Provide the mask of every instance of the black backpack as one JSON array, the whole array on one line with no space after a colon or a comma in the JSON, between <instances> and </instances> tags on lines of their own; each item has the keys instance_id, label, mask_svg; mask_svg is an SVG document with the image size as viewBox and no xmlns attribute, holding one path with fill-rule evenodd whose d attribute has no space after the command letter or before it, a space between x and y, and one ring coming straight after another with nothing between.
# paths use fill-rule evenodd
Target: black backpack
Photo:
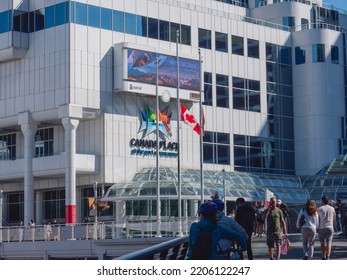
<instances>
[{"instance_id":1,"label":"black backpack","mask_svg":"<svg viewBox=\"0 0 347 280\"><path fill-rule=\"evenodd\" d=\"M212 241L211 232L205 231L207 230L200 229L195 241L192 245L191 252L191 258L194 260L205 260L210 259L211 255L212 255L212 247L211 249Z\"/></svg>"}]
</instances>

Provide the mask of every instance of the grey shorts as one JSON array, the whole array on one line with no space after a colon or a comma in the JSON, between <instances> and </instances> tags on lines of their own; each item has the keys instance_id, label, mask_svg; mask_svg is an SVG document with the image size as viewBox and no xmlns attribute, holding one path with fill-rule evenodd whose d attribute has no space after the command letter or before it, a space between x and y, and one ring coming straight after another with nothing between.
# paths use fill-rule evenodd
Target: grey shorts
<instances>
[{"instance_id":1,"label":"grey shorts","mask_svg":"<svg viewBox=\"0 0 347 280\"><path fill-rule=\"evenodd\" d=\"M333 230L329 228L322 228L324 229L319 229L318 232L319 238L321 242L332 242L333 236Z\"/></svg>"}]
</instances>

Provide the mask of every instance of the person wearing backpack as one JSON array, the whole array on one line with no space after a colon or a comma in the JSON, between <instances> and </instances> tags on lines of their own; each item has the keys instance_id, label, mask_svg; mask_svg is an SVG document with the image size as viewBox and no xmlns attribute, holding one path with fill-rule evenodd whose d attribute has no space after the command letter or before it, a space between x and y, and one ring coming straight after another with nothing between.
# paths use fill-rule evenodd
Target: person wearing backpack
<instances>
[{"instance_id":1,"label":"person wearing backpack","mask_svg":"<svg viewBox=\"0 0 347 280\"><path fill-rule=\"evenodd\" d=\"M237 242L240 246L242 250L246 250L246 241L242 235L242 234L236 231L217 224L217 207L215 203L210 201L200 204L199 211L200 221L192 224L190 228L189 239L189 244L188 255L187 259L196 260L198 259L215 260L219 259L218 252L218 242L222 239L226 239Z\"/></svg>"},{"instance_id":2,"label":"person wearing backpack","mask_svg":"<svg viewBox=\"0 0 347 280\"><path fill-rule=\"evenodd\" d=\"M303 244L304 260L310 260L313 258L314 250L314 241L319 224L319 220L317 211L317 207L315 201L309 198L306 203L305 208L302 208L298 216L296 224L297 228L300 228L302 237ZM300 220L303 215L305 219L305 223L300 227Z\"/></svg>"},{"instance_id":3,"label":"person wearing backpack","mask_svg":"<svg viewBox=\"0 0 347 280\"><path fill-rule=\"evenodd\" d=\"M247 254L248 260L253 260L253 254L251 244L251 240L253 231L253 227L255 220L256 216L255 212L256 210L248 203L246 203L244 197L239 197L241 198L237 198L236 203L237 208L235 220L244 228L247 233L248 237L247 244Z\"/></svg>"},{"instance_id":4,"label":"person wearing backpack","mask_svg":"<svg viewBox=\"0 0 347 280\"><path fill-rule=\"evenodd\" d=\"M247 240L248 236L244 228L233 218L229 217L225 215L224 210L225 206L223 201L220 199L213 199L212 202L216 204L217 210L217 225L221 225L238 232L241 233L245 240ZM218 248L219 259L230 259L230 255L231 251L235 251L234 244L232 241L225 239L221 239L218 244Z\"/></svg>"}]
</instances>

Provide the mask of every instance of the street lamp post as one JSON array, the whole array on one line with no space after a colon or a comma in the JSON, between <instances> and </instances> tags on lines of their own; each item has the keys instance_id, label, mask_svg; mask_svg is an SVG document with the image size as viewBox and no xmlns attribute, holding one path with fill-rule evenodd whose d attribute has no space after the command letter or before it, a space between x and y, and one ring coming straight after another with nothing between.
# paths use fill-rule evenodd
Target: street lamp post
<instances>
[{"instance_id":1,"label":"street lamp post","mask_svg":"<svg viewBox=\"0 0 347 280\"><path fill-rule=\"evenodd\" d=\"M156 58L156 182L157 202L156 206L157 214L157 227L158 225L157 232L157 237L161 237L161 212L160 214L161 209L160 190L160 184L159 157L159 147L160 149L159 140L159 105L158 78L159 78L158 71L160 60L159 58Z\"/></svg>"},{"instance_id":2,"label":"street lamp post","mask_svg":"<svg viewBox=\"0 0 347 280\"><path fill-rule=\"evenodd\" d=\"M224 200L225 214L227 210L227 206L226 193L226 188L225 173L225 169L222 170L223 180L223 188Z\"/></svg>"},{"instance_id":3,"label":"street lamp post","mask_svg":"<svg viewBox=\"0 0 347 280\"><path fill-rule=\"evenodd\" d=\"M97 239L97 221L98 223L97 218L98 213L97 196L97 183L96 180L93 184L94 196L95 215L94 229L93 234L93 238L96 239Z\"/></svg>"}]
</instances>

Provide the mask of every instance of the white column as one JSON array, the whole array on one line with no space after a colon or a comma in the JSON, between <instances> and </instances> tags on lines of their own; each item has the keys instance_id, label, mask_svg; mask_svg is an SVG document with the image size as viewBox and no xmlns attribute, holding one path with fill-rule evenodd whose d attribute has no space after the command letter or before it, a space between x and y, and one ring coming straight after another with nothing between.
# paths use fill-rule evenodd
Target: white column
<instances>
[{"instance_id":1,"label":"white column","mask_svg":"<svg viewBox=\"0 0 347 280\"><path fill-rule=\"evenodd\" d=\"M32 161L34 154L34 136L37 129L37 125L29 122L30 123L21 124L21 129L24 136L24 226L28 226L29 221L34 218L34 186L33 165Z\"/></svg>"},{"instance_id":2,"label":"white column","mask_svg":"<svg viewBox=\"0 0 347 280\"><path fill-rule=\"evenodd\" d=\"M36 224L43 224L42 219L43 215L42 210L42 192L40 191L36 191L35 194L36 205L35 206L35 218Z\"/></svg>"},{"instance_id":3,"label":"white column","mask_svg":"<svg viewBox=\"0 0 347 280\"><path fill-rule=\"evenodd\" d=\"M70 224L76 224L76 169L75 165L76 143L76 130L79 124L79 120L66 117L61 120L65 130L65 148L66 162L65 185L65 223Z\"/></svg>"}]
</instances>

